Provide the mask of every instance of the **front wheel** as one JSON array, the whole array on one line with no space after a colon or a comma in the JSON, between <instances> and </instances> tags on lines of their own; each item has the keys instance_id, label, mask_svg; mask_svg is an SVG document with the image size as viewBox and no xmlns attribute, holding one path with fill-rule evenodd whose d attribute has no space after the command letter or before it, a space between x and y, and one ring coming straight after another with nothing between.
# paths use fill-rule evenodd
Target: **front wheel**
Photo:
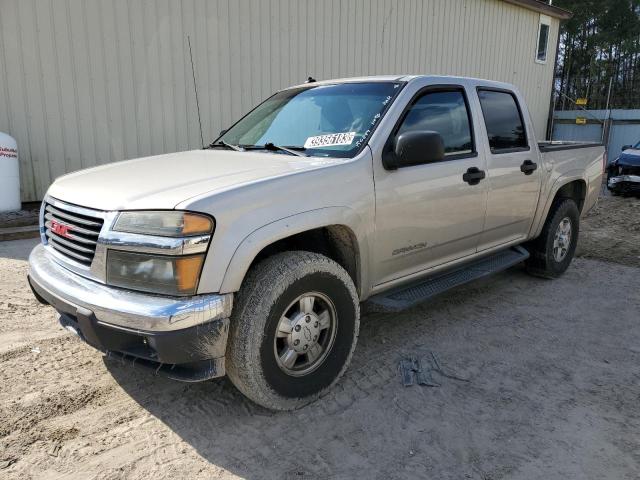
<instances>
[{"instance_id":1,"label":"front wheel","mask_svg":"<svg viewBox=\"0 0 640 480\"><path fill-rule=\"evenodd\" d=\"M527 271L533 275L548 278L557 278L565 272L571 262L574 255L578 239L580 214L575 201L571 199L560 199L553 204L543 228L540 236L529 244L528 248L531 255L526 263Z\"/></svg>"},{"instance_id":2,"label":"front wheel","mask_svg":"<svg viewBox=\"0 0 640 480\"><path fill-rule=\"evenodd\" d=\"M308 252L297 251L277 254L260 263L249 272L237 297L230 323L230 331L226 357L227 372L234 385L251 400L265 407L278 410L288 410L300 407L316 399L336 382L347 368L356 344L359 328L359 303L355 287L347 272L338 264L325 256Z\"/></svg>"}]
</instances>

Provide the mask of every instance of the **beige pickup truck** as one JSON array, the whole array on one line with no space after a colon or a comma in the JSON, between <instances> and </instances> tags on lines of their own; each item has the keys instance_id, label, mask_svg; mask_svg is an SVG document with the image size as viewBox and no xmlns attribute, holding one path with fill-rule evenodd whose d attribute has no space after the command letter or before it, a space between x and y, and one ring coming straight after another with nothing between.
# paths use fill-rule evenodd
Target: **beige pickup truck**
<instances>
[{"instance_id":1,"label":"beige pickup truck","mask_svg":"<svg viewBox=\"0 0 640 480\"><path fill-rule=\"evenodd\" d=\"M600 192L605 150L598 144L537 143L525 101L512 85L469 78L426 76L385 76L312 82L279 91L255 108L204 149L136 159L72 173L55 180L41 204L41 243L31 252L29 280L37 299L59 310L61 324L98 349L177 380L200 381L227 374L238 389L255 402L273 409L295 409L317 398L338 380L349 364L358 336L361 301L391 311L408 307L458 285L523 262L532 274L551 279L562 274L571 262L578 238L580 217L594 205Z\"/></svg>"}]
</instances>

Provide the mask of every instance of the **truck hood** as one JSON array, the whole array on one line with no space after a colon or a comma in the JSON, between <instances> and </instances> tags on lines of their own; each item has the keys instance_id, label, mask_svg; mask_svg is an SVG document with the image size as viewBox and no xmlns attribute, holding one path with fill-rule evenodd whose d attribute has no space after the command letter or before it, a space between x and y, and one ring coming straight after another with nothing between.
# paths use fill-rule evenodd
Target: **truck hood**
<instances>
[{"instance_id":1,"label":"truck hood","mask_svg":"<svg viewBox=\"0 0 640 480\"><path fill-rule=\"evenodd\" d=\"M309 157L298 157L285 154L261 152L238 152L223 150L196 150L148 157L104 165L75 172L58 178L49 188L48 195L64 201L86 207L104 210L145 209L173 209L178 204L190 198L207 193L213 194L250 183L308 170L312 170L344 161L344 159Z\"/></svg>"}]
</instances>

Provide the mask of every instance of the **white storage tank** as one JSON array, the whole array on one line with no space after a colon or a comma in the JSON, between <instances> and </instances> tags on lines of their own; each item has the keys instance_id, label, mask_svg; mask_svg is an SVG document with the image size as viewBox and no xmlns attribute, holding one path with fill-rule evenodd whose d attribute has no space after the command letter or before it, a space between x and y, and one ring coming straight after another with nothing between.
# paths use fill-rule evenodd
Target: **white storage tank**
<instances>
[{"instance_id":1,"label":"white storage tank","mask_svg":"<svg viewBox=\"0 0 640 480\"><path fill-rule=\"evenodd\" d=\"M17 145L15 139L7 134L0 132L0 212L7 211L15 211L21 209L19 168Z\"/></svg>"}]
</instances>

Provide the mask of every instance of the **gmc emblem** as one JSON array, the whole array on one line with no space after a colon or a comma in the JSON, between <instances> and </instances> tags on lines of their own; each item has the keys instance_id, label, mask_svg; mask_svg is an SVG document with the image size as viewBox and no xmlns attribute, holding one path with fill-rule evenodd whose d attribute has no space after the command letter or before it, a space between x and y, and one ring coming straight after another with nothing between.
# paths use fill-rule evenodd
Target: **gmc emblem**
<instances>
[{"instance_id":1,"label":"gmc emblem","mask_svg":"<svg viewBox=\"0 0 640 480\"><path fill-rule=\"evenodd\" d=\"M70 227L67 225L61 224L54 220L52 220L51 223L51 231L56 234L63 237L70 237L69 232L68 234Z\"/></svg>"}]
</instances>

